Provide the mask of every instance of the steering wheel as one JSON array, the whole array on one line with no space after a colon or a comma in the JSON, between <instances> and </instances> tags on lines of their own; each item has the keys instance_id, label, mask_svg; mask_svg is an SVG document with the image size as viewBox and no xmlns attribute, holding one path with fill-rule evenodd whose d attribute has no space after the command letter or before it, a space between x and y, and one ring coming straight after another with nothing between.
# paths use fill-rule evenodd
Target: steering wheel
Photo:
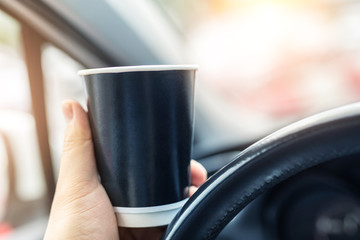
<instances>
[{"instance_id":1,"label":"steering wheel","mask_svg":"<svg viewBox=\"0 0 360 240\"><path fill-rule=\"evenodd\" d=\"M169 225L163 237L164 240L206 239L214 239L221 231L237 214L262 193L298 173L318 165L332 160L354 155L360 155L360 103L355 103L315 115L300 121L282 129L257 142L240 153L231 162L216 173L192 196Z\"/></svg>"}]
</instances>

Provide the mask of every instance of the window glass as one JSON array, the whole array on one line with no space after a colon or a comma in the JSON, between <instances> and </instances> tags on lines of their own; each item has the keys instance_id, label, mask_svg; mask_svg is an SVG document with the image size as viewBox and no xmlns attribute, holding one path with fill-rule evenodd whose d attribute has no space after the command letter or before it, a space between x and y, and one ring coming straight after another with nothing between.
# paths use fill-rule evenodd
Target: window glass
<instances>
[{"instance_id":1,"label":"window glass","mask_svg":"<svg viewBox=\"0 0 360 240\"><path fill-rule=\"evenodd\" d=\"M26 67L23 60L21 51L20 30L21 32L20 26L15 20L4 13L0 11L0 24L1 28L0 35L0 83L2 87L0 89L0 108L18 110L29 112L31 111L31 105L28 82Z\"/></svg>"},{"instance_id":2,"label":"window glass","mask_svg":"<svg viewBox=\"0 0 360 240\"><path fill-rule=\"evenodd\" d=\"M32 114L32 109L26 65L23 59L21 36L21 26L16 20L0 10L0 82L1 86L0 91L0 170L0 239L5 236L18 237L29 239L35 234L37 238L40 238L45 226L47 206L43 203L46 195L46 187L41 162L34 118ZM33 226L31 235L27 226ZM34 222L41 222L41 224L33 225Z\"/></svg>"},{"instance_id":3,"label":"window glass","mask_svg":"<svg viewBox=\"0 0 360 240\"><path fill-rule=\"evenodd\" d=\"M9 178L8 180L9 175L7 171L6 171L8 167L7 156L6 152L5 143L3 138L1 135L0 140L0 184L1 182L0 191L0 219L3 219L5 215L6 205L7 198L6 197L8 194L9 188L8 190Z\"/></svg>"},{"instance_id":4,"label":"window glass","mask_svg":"<svg viewBox=\"0 0 360 240\"><path fill-rule=\"evenodd\" d=\"M227 129L233 129L233 134L229 131L225 132L228 136L235 134L250 140L251 136L264 134L296 120L324 110L358 101L360 97L360 34L359 30L360 14L360 3L356 1L333 1L313 0L309 1L261 0L248 1L244 0L177 1L159 0L158 2L181 24L188 41L188 53L190 61L199 64L199 92L205 91L206 95L199 93L200 101L208 105L205 109L210 113L210 118L215 117L217 126Z\"/></svg>"},{"instance_id":5,"label":"window glass","mask_svg":"<svg viewBox=\"0 0 360 240\"><path fill-rule=\"evenodd\" d=\"M46 109L49 133L49 140L55 173L57 175L61 155L63 136L65 128L65 121L62 115L61 108L61 103L67 99L73 99L79 101L85 108L85 98L83 82L80 77L76 75L77 71L84 68L84 67L61 50L50 44L44 44L42 51L42 63L45 85L45 89Z\"/></svg>"}]
</instances>

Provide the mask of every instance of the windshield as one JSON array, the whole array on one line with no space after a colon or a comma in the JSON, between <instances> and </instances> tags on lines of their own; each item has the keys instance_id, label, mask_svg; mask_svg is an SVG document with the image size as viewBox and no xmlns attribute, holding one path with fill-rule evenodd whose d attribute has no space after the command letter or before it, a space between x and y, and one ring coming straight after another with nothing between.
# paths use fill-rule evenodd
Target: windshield
<instances>
[{"instance_id":1,"label":"windshield","mask_svg":"<svg viewBox=\"0 0 360 240\"><path fill-rule=\"evenodd\" d=\"M158 2L183 32L187 41L187 57L200 66L198 74L199 88L199 102L204 103L203 111L207 111L217 126L221 126L225 135L243 141L251 140L274 130L284 125L320 111L357 101L360 97L360 3L356 1L334 1L312 0L303 1L259 0L249 1L241 0L179 1L159 0Z\"/></svg>"}]
</instances>

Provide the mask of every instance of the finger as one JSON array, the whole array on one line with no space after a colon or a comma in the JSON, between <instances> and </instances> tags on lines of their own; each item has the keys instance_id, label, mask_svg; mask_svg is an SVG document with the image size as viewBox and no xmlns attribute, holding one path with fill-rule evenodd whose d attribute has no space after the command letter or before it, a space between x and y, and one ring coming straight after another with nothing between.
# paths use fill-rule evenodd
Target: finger
<instances>
[{"instance_id":1,"label":"finger","mask_svg":"<svg viewBox=\"0 0 360 240\"><path fill-rule=\"evenodd\" d=\"M192 186L190 186L189 191L189 196L191 197L198 189L198 187Z\"/></svg>"},{"instance_id":2,"label":"finger","mask_svg":"<svg viewBox=\"0 0 360 240\"><path fill-rule=\"evenodd\" d=\"M67 182L76 180L76 182L90 181L91 180L97 179L97 173L90 128L88 118L86 113L77 101L67 100L62 105L63 113L67 123L64 139L63 150L60 167L59 176L59 181L63 181Z\"/></svg>"},{"instance_id":3,"label":"finger","mask_svg":"<svg viewBox=\"0 0 360 240\"><path fill-rule=\"evenodd\" d=\"M193 185L197 187L201 186L206 180L207 178L207 172L205 168L198 162L194 160L191 160L191 185Z\"/></svg>"}]
</instances>

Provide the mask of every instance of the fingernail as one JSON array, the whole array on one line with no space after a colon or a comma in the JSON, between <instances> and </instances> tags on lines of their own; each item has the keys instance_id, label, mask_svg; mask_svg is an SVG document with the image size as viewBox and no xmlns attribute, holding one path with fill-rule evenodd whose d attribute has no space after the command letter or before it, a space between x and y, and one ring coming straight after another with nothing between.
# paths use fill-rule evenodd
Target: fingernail
<instances>
[{"instance_id":1,"label":"fingernail","mask_svg":"<svg viewBox=\"0 0 360 240\"><path fill-rule=\"evenodd\" d=\"M73 113L73 109L71 104L69 103L64 103L62 106L62 111L65 119L67 123L71 122L73 118L74 114Z\"/></svg>"},{"instance_id":2,"label":"fingernail","mask_svg":"<svg viewBox=\"0 0 360 240\"><path fill-rule=\"evenodd\" d=\"M186 198L190 197L189 191L190 193L190 187L186 187L184 190L184 198Z\"/></svg>"}]
</instances>

